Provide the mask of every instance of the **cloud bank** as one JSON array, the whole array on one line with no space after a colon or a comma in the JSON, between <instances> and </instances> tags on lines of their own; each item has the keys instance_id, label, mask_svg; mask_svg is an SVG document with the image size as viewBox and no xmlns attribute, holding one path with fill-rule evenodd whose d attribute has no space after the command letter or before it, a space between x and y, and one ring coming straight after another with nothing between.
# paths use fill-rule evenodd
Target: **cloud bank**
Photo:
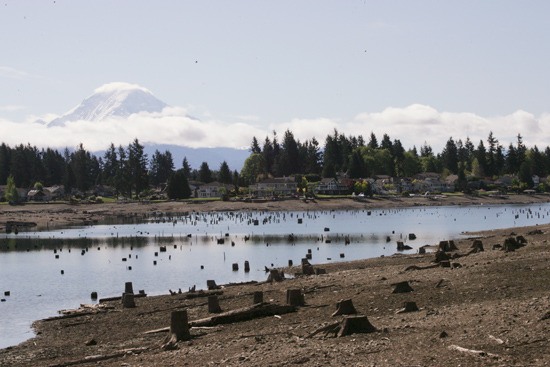
<instances>
[{"instance_id":1,"label":"cloud bank","mask_svg":"<svg viewBox=\"0 0 550 367\"><path fill-rule=\"evenodd\" d=\"M34 116L23 122L16 122L0 118L1 141L12 146L29 143L40 148L45 147L57 148L74 147L81 143L91 151L103 150L111 143L125 146L135 138L145 144L169 144L194 148L207 147L227 147L241 149L249 147L252 137L256 136L261 144L266 136L272 137L272 131L277 131L280 142L284 131L288 129L294 133L295 138L304 141L314 137L323 145L326 137L336 129L346 135L363 136L367 142L372 131L380 141L385 132L393 139L400 139L405 148L419 147L426 142L438 153L450 137L456 140L470 138L476 147L480 139L485 142L490 130L504 147L515 141L518 133L522 135L525 143L529 146L536 145L543 150L550 142L550 113L537 117L525 111L519 110L506 116L485 117L463 112L442 112L426 105L414 104L406 107L390 107L380 112L361 113L348 120L324 118L310 119L296 119L262 126L260 121L245 117L235 122L222 121L211 117L200 120L191 118L183 108L167 107L162 112L133 114L127 118L113 118L102 121L72 121L63 126L48 127L44 122L52 119L51 115L44 117L42 122Z\"/></svg>"}]
</instances>

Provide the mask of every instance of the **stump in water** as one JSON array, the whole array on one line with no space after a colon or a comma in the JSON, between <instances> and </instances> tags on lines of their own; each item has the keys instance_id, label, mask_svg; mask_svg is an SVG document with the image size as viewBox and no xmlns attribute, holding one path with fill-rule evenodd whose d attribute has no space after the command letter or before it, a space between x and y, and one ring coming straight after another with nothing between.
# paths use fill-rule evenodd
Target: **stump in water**
<instances>
[{"instance_id":1,"label":"stump in water","mask_svg":"<svg viewBox=\"0 0 550 367\"><path fill-rule=\"evenodd\" d=\"M425 247L420 247L418 250L418 254L425 254L426 252L426 251Z\"/></svg>"},{"instance_id":2,"label":"stump in water","mask_svg":"<svg viewBox=\"0 0 550 367\"><path fill-rule=\"evenodd\" d=\"M162 347L163 349L167 350L171 349L175 349L178 341L189 340L191 337L189 330L187 310L181 310L179 311L174 311L171 313L170 334L165 340L165 342Z\"/></svg>"},{"instance_id":3,"label":"stump in water","mask_svg":"<svg viewBox=\"0 0 550 367\"><path fill-rule=\"evenodd\" d=\"M419 310L415 302L409 301L408 302L404 302L404 307L401 309L396 312L398 313L405 313L419 311Z\"/></svg>"},{"instance_id":4,"label":"stump in water","mask_svg":"<svg viewBox=\"0 0 550 367\"><path fill-rule=\"evenodd\" d=\"M263 303L263 292L261 291L255 291L253 294L253 304Z\"/></svg>"},{"instance_id":5,"label":"stump in water","mask_svg":"<svg viewBox=\"0 0 550 367\"><path fill-rule=\"evenodd\" d=\"M474 253L483 252L484 250L483 244L481 240L477 239L473 241L471 248L472 250L469 252Z\"/></svg>"},{"instance_id":6,"label":"stump in water","mask_svg":"<svg viewBox=\"0 0 550 367\"><path fill-rule=\"evenodd\" d=\"M377 330L370 322L366 316L361 315L359 316L346 316L341 324L340 330L338 333L338 337L342 337L356 333L369 333L374 332Z\"/></svg>"},{"instance_id":7,"label":"stump in water","mask_svg":"<svg viewBox=\"0 0 550 367\"><path fill-rule=\"evenodd\" d=\"M410 241L411 240L415 240L417 238L415 234L413 233L409 233L408 237Z\"/></svg>"},{"instance_id":8,"label":"stump in water","mask_svg":"<svg viewBox=\"0 0 550 367\"><path fill-rule=\"evenodd\" d=\"M403 293L412 292L413 290L413 288L409 285L408 281L398 282L400 283L391 284L395 287L392 293Z\"/></svg>"},{"instance_id":9,"label":"stump in water","mask_svg":"<svg viewBox=\"0 0 550 367\"><path fill-rule=\"evenodd\" d=\"M215 280L207 280L207 286L208 290L214 290L222 288L216 284Z\"/></svg>"},{"instance_id":10,"label":"stump in water","mask_svg":"<svg viewBox=\"0 0 550 367\"><path fill-rule=\"evenodd\" d=\"M122 300L123 308L132 308L136 307L136 306L133 293L123 293Z\"/></svg>"},{"instance_id":11,"label":"stump in water","mask_svg":"<svg viewBox=\"0 0 550 367\"><path fill-rule=\"evenodd\" d=\"M287 289L287 304L293 306L303 306L305 305L304 296L301 290L299 289Z\"/></svg>"},{"instance_id":12,"label":"stump in water","mask_svg":"<svg viewBox=\"0 0 550 367\"><path fill-rule=\"evenodd\" d=\"M336 304L337 308L337 310L332 314L333 318L334 316L345 315L357 314L357 311L354 306L351 299L344 299L346 300L341 300Z\"/></svg>"},{"instance_id":13,"label":"stump in water","mask_svg":"<svg viewBox=\"0 0 550 367\"><path fill-rule=\"evenodd\" d=\"M269 271L269 275L267 279L267 282L272 282L274 281L279 282L284 280L284 275L281 273L280 273L278 269L272 269L270 270Z\"/></svg>"},{"instance_id":14,"label":"stump in water","mask_svg":"<svg viewBox=\"0 0 550 367\"><path fill-rule=\"evenodd\" d=\"M244 264L244 271L246 272L250 272L250 266L248 261L245 261Z\"/></svg>"},{"instance_id":15,"label":"stump in water","mask_svg":"<svg viewBox=\"0 0 550 367\"><path fill-rule=\"evenodd\" d=\"M212 296L208 296L208 312L211 313L220 313L223 311L222 310L219 304L219 300L217 295L210 295Z\"/></svg>"},{"instance_id":16,"label":"stump in water","mask_svg":"<svg viewBox=\"0 0 550 367\"><path fill-rule=\"evenodd\" d=\"M125 289L124 293L133 293L131 294L135 293L133 291L133 287L132 282L126 282L125 285Z\"/></svg>"}]
</instances>

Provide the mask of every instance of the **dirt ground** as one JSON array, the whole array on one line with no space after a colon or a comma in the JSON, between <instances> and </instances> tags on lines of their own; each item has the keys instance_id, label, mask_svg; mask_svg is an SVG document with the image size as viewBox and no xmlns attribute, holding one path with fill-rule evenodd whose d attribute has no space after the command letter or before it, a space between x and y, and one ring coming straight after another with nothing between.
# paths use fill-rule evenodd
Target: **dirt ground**
<instances>
[{"instance_id":1,"label":"dirt ground","mask_svg":"<svg viewBox=\"0 0 550 367\"><path fill-rule=\"evenodd\" d=\"M104 306L65 318L39 321L34 324L37 336L17 346L0 350L0 366L206 366L210 365L233 366L241 365L260 366L547 366L550 362L550 244L550 225L471 234L472 238L458 241L450 267L434 266L435 253L400 255L343 263L314 266L326 269L326 274L296 277L279 282L224 286L217 298L223 312L253 305L253 292L262 291L264 302L285 306L287 289L300 289L306 305L297 307L295 311L237 322L190 329L191 339L179 342L170 350L160 348L169 332L144 333L169 326L172 311L187 310L190 322L209 317L207 297L188 298L188 293L152 297L136 298L136 308L123 308L120 300L104 302ZM377 331L337 337L322 332L311 336L319 328L342 320L344 316L331 316L341 299L351 299L359 315L366 315ZM509 237L524 236L528 244L512 252L492 248ZM407 281L414 291L407 293L393 293L395 283ZM485 251L468 254L474 238L481 238ZM419 311L398 313L408 301L416 302ZM157 210L170 211L176 208L168 205L149 204ZM201 210L222 210L213 203L207 203L208 209L200 203ZM287 275L300 272L301 268L284 269ZM257 210L271 209L276 202ZM0 217L17 216L13 211ZM289 210L303 210L302 204ZM134 207L123 213L137 213ZM108 210L101 205L98 210Z\"/></svg>"}]
</instances>

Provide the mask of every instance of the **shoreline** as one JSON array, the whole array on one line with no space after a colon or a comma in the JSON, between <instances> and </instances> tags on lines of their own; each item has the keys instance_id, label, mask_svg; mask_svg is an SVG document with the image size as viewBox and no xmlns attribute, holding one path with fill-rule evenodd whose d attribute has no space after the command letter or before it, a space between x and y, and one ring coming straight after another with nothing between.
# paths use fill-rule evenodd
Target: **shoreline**
<instances>
[{"instance_id":1,"label":"shoreline","mask_svg":"<svg viewBox=\"0 0 550 367\"><path fill-rule=\"evenodd\" d=\"M143 202L110 203L92 204L44 203L28 203L16 206L0 205L0 232L4 232L8 222L24 222L36 224L36 230L43 230L68 226L96 224L105 221L108 217L135 218L144 217L156 212L165 213L203 212L224 211L306 211L388 209L418 207L449 206L504 205L523 205L550 202L550 195L542 194L530 195L518 194L504 197L454 195L429 198L420 196L410 197L370 198L361 199L355 198L335 198L308 200L293 199L256 202L232 201L171 201L147 203Z\"/></svg>"},{"instance_id":2,"label":"shoreline","mask_svg":"<svg viewBox=\"0 0 550 367\"><path fill-rule=\"evenodd\" d=\"M107 308L67 319L39 320L33 323L36 336L16 346L0 349L0 366L65 366L72 365L91 366L97 363L86 359L97 355L109 357L101 363L106 366L205 365L300 365L307 366L366 363L379 366L418 365L518 366L523 365L543 366L550 356L547 351L550 304L546 283L550 275L550 224L464 233L469 237L456 240L459 250L451 268L432 267L434 254L393 255L385 257L315 265L326 270L327 274L287 279L283 282L231 285L223 288L218 300L224 311L246 306L255 291L263 291L266 302L284 305L286 289L301 289L307 305L292 313L191 331L192 340L176 344L174 351L160 348L166 334L144 334L144 332L168 326L171 310L188 309L190 321L210 317L204 298L187 299L186 294L153 296L136 299L137 308L124 309L119 301L106 302ZM94 210L93 219L111 215L105 209L114 206L125 206L122 211L115 211L114 215L137 216L156 211L169 212L201 206L204 211L234 210L233 203L212 202L204 204L161 203L145 204L89 204L76 207L62 204L35 204L21 207L18 215L29 218L52 206L57 210L48 210L57 225L76 214L66 209L71 207L82 215ZM341 338L320 335L308 338L311 332L335 320L331 315L338 301L349 297L359 312L366 315L378 331L366 334L355 334ZM382 206L348 205L348 198L343 202L323 202L315 208L301 209L307 203L269 202L240 210L281 210L282 204L289 210L349 210L417 207L418 200L384 200ZM521 195L521 200L480 200L474 204L440 202L444 205L486 205L547 203L549 198ZM526 237L529 245L509 253L491 249L495 243L503 243L512 233ZM416 291L400 295L391 293L392 284L407 280ZM396 314L406 300L417 302L420 312ZM468 255L473 238L482 238L486 251ZM452 346L483 353L463 352ZM293 272L300 269L295 267L284 271Z\"/></svg>"}]
</instances>

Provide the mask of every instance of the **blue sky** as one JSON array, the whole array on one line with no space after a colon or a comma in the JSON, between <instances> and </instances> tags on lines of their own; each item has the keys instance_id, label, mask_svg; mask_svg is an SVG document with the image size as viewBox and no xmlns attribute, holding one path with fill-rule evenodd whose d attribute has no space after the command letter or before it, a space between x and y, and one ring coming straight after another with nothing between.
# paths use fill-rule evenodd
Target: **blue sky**
<instances>
[{"instance_id":1,"label":"blue sky","mask_svg":"<svg viewBox=\"0 0 550 367\"><path fill-rule=\"evenodd\" d=\"M302 140L315 136L321 141L335 128L347 134L370 136L371 131L401 139L406 147L419 146L425 141L438 149L449 137L485 139L491 129L505 147L520 132L528 144L548 145L550 134L550 20L550 1L318 1L154 1L4 0L0 3L0 122L1 140L12 144L29 142L38 145L76 145L81 141L94 150L110 139L92 128L53 132L32 122L39 118L50 119L71 109L101 85L112 82L134 83L149 89L156 97L198 119L207 127L228 133L197 141L182 128L175 136L179 144L195 146L247 146L253 134L262 139L274 129L281 133L288 127ZM126 130L119 139L150 138L150 129L167 119ZM172 124L187 124L187 119L173 120L173 111L168 118Z\"/></svg>"}]
</instances>

